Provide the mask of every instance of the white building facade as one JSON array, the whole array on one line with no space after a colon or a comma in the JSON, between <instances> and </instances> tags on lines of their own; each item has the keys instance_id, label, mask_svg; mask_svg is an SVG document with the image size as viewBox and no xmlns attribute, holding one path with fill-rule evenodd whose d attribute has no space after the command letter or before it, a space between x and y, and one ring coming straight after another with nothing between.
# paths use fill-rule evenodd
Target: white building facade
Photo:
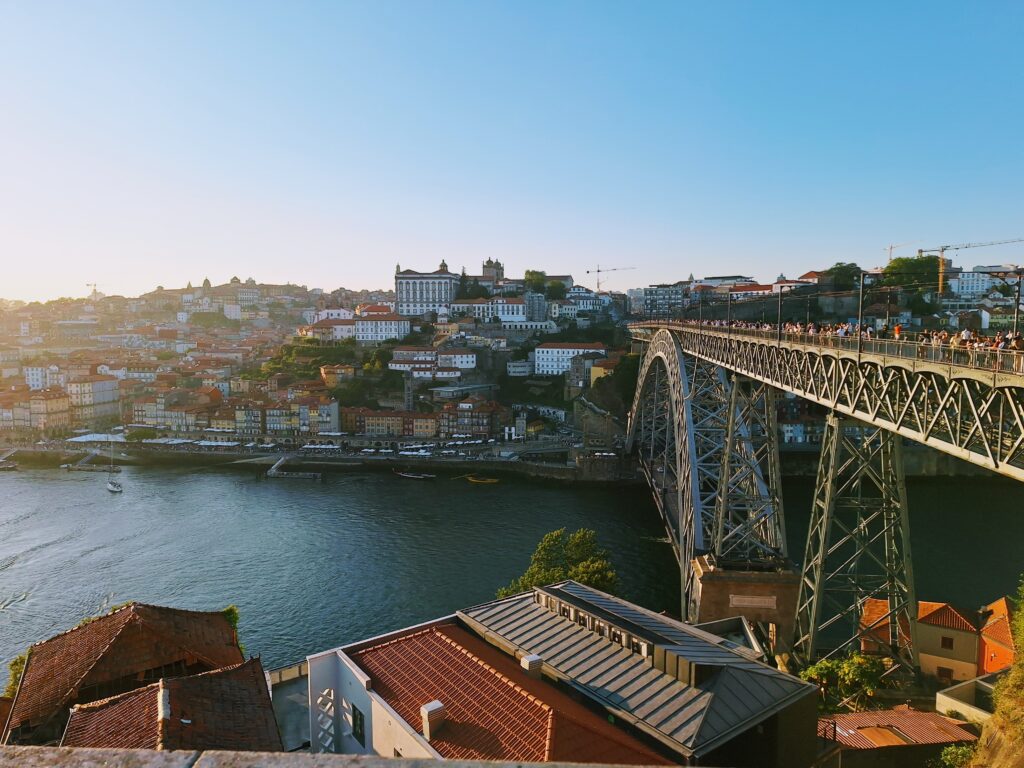
<instances>
[{"instance_id":1,"label":"white building facade","mask_svg":"<svg viewBox=\"0 0 1024 768\"><path fill-rule=\"evenodd\" d=\"M537 375L560 375L569 370L571 360L576 356L589 353L598 353L606 356L607 350L603 344L597 343L569 342L550 342L539 345L535 350L535 370Z\"/></svg>"},{"instance_id":2,"label":"white building facade","mask_svg":"<svg viewBox=\"0 0 1024 768\"><path fill-rule=\"evenodd\" d=\"M403 338L410 333L411 325L409 319L396 314L365 317L357 317L354 322L355 326L355 337L358 343L368 344Z\"/></svg>"},{"instance_id":3,"label":"white building facade","mask_svg":"<svg viewBox=\"0 0 1024 768\"><path fill-rule=\"evenodd\" d=\"M442 261L438 270L428 273L424 273L396 268L395 281L396 309L397 314L405 316L418 316L432 312L437 313L449 306L454 299L458 289L459 276L448 271L447 263Z\"/></svg>"}]
</instances>

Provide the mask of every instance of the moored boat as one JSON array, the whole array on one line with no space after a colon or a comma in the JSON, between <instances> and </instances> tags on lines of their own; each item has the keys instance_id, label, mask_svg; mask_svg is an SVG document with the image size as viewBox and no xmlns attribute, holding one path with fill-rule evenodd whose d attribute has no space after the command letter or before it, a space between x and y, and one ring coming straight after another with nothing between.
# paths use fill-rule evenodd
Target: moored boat
<instances>
[{"instance_id":1,"label":"moored boat","mask_svg":"<svg viewBox=\"0 0 1024 768\"><path fill-rule=\"evenodd\" d=\"M407 479L422 480L436 479L436 475L424 473L401 472L397 470L393 470L396 475Z\"/></svg>"}]
</instances>

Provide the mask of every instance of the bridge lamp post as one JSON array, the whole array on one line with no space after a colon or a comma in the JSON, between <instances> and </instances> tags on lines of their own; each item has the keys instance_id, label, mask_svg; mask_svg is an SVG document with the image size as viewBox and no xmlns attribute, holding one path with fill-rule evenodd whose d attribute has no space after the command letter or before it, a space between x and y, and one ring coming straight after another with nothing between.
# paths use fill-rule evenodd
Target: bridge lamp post
<instances>
[{"instance_id":1,"label":"bridge lamp post","mask_svg":"<svg viewBox=\"0 0 1024 768\"><path fill-rule=\"evenodd\" d=\"M858 357L861 353L863 348L863 322L865 277L866 273L863 270L860 275L858 306L857 339L858 341L857 347Z\"/></svg>"},{"instance_id":2,"label":"bridge lamp post","mask_svg":"<svg viewBox=\"0 0 1024 768\"><path fill-rule=\"evenodd\" d=\"M783 299L783 294L780 288L778 295L777 327L777 340L780 344L782 340L782 321Z\"/></svg>"}]
</instances>

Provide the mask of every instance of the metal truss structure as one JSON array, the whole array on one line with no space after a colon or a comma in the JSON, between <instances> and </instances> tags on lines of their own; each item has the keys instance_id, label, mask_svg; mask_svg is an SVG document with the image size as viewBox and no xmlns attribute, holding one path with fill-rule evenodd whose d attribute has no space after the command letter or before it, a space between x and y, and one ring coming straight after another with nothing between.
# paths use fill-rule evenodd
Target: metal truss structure
<instances>
[{"instance_id":1,"label":"metal truss structure","mask_svg":"<svg viewBox=\"0 0 1024 768\"><path fill-rule=\"evenodd\" d=\"M891 341L779 336L778 332L665 323L639 323L630 327L635 339L647 345L631 417L627 447L639 447L651 486L668 491L658 505L672 532L683 576L684 615L692 616L693 574L690 559L702 553L725 567L758 568L785 561L785 530L778 484L777 434L774 419L774 390L779 388L830 409L797 600L794 658L802 664L861 646L890 654L908 668L917 666L917 622L900 439L906 438L1024 482L1024 360L1008 356L962 355Z\"/></svg>"},{"instance_id":2,"label":"metal truss structure","mask_svg":"<svg viewBox=\"0 0 1024 768\"><path fill-rule=\"evenodd\" d=\"M1002 370L985 371L981 367L907 357L910 347L889 342L858 343L851 339L801 337L797 340L778 339L775 332L700 327L671 323L643 323L632 326L634 337L645 340L670 331L683 353L816 402L838 412L1024 482L1024 373Z\"/></svg>"},{"instance_id":3,"label":"metal truss structure","mask_svg":"<svg viewBox=\"0 0 1024 768\"><path fill-rule=\"evenodd\" d=\"M830 414L827 420L798 598L793 656L803 666L815 660L849 652L864 644L872 651L884 651L910 668L916 667L916 601L912 571L908 515L899 437L879 427L870 427Z\"/></svg>"},{"instance_id":4,"label":"metal truss structure","mask_svg":"<svg viewBox=\"0 0 1024 768\"><path fill-rule=\"evenodd\" d=\"M680 566L683 616L692 616L695 610L692 559L707 553L716 564L773 567L786 560L783 515L778 485L779 477L773 392L771 388L742 377L730 377L722 367L683 353L675 336L667 331L652 335L641 366L628 432L627 449L636 451L671 539Z\"/></svg>"}]
</instances>

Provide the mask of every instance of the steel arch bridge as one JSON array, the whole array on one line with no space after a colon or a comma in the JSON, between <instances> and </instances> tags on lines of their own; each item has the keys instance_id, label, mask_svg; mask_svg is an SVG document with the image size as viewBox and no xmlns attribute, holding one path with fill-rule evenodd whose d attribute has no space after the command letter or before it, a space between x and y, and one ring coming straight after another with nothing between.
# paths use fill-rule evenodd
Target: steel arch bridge
<instances>
[{"instance_id":1,"label":"steel arch bridge","mask_svg":"<svg viewBox=\"0 0 1024 768\"><path fill-rule=\"evenodd\" d=\"M916 665L916 609L900 438L907 438L1018 480L1024 480L1024 360L1014 355L923 347L903 342L833 338L666 322L632 323L632 338L646 346L628 426L627 449L636 452L680 563L684 617L702 621L742 613L755 621L774 624L776 649L789 650L802 662L850 649L855 644L883 647L909 665ZM776 392L791 393L829 408L806 551L799 576L788 564L775 417ZM711 587L724 577L717 594Z\"/></svg>"}]
</instances>

